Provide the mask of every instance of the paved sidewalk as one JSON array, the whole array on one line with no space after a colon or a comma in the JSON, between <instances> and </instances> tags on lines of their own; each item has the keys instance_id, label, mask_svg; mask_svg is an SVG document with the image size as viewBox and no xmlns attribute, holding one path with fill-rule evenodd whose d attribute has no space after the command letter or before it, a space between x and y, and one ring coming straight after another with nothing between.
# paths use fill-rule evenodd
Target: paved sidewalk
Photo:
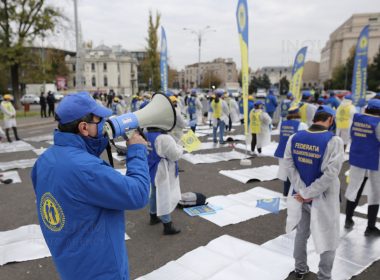
<instances>
[{"instance_id":1,"label":"paved sidewalk","mask_svg":"<svg viewBox=\"0 0 380 280\"><path fill-rule=\"evenodd\" d=\"M17 127L20 128L32 127L39 126L49 125L55 123L54 119L53 117L47 118L42 118L39 116L34 116L30 117L23 117L17 118Z\"/></svg>"}]
</instances>

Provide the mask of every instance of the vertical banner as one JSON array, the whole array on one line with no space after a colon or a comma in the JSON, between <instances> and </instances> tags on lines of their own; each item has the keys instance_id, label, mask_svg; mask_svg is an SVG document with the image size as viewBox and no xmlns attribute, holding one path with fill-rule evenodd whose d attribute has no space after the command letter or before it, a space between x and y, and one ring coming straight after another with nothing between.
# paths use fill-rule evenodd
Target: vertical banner
<instances>
[{"instance_id":1,"label":"vertical banner","mask_svg":"<svg viewBox=\"0 0 380 280\"><path fill-rule=\"evenodd\" d=\"M241 62L242 82L242 91L244 114L245 135L248 135L248 89L249 85L248 58L248 11L247 0L239 0L237 5L236 16L238 29L240 46L241 52L241 58L242 64Z\"/></svg>"},{"instance_id":2,"label":"vertical banner","mask_svg":"<svg viewBox=\"0 0 380 280\"><path fill-rule=\"evenodd\" d=\"M369 27L368 24L362 30L358 39L356 47L354 64L352 86L351 90L353 97L353 102L359 107L365 106L365 96L367 88L367 75L368 53Z\"/></svg>"},{"instance_id":3,"label":"vertical banner","mask_svg":"<svg viewBox=\"0 0 380 280\"><path fill-rule=\"evenodd\" d=\"M167 42L166 37L165 30L162 26L161 29L161 43L160 62L160 66L161 84L161 88L164 94L166 94L168 89L168 74L167 55Z\"/></svg>"},{"instance_id":4,"label":"vertical banner","mask_svg":"<svg viewBox=\"0 0 380 280\"><path fill-rule=\"evenodd\" d=\"M290 92L293 94L294 98L294 103L297 104L300 102L302 97L301 92L302 81L304 69L305 60L307 51L307 47L302 47L298 52L295 58L294 65L293 63L292 76L290 86Z\"/></svg>"}]
</instances>

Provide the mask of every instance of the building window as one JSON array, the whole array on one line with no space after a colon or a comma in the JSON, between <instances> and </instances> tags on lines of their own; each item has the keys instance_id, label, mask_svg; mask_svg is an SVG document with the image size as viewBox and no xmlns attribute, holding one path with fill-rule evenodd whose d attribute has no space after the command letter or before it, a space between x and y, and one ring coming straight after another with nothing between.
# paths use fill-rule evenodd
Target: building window
<instances>
[{"instance_id":1,"label":"building window","mask_svg":"<svg viewBox=\"0 0 380 280\"><path fill-rule=\"evenodd\" d=\"M106 72L107 70L107 63L103 63L103 71Z\"/></svg>"},{"instance_id":2,"label":"building window","mask_svg":"<svg viewBox=\"0 0 380 280\"><path fill-rule=\"evenodd\" d=\"M121 86L121 82L120 75L118 77L118 86L120 87Z\"/></svg>"},{"instance_id":3,"label":"building window","mask_svg":"<svg viewBox=\"0 0 380 280\"><path fill-rule=\"evenodd\" d=\"M96 87L96 79L94 75L91 80L92 86L95 87Z\"/></svg>"},{"instance_id":4,"label":"building window","mask_svg":"<svg viewBox=\"0 0 380 280\"><path fill-rule=\"evenodd\" d=\"M117 69L119 73L120 71L120 63L117 63Z\"/></svg>"},{"instance_id":5,"label":"building window","mask_svg":"<svg viewBox=\"0 0 380 280\"><path fill-rule=\"evenodd\" d=\"M95 72L95 63L91 63L91 68L92 72Z\"/></svg>"},{"instance_id":6,"label":"building window","mask_svg":"<svg viewBox=\"0 0 380 280\"><path fill-rule=\"evenodd\" d=\"M72 66L72 69L74 73L76 70L76 65L75 62Z\"/></svg>"},{"instance_id":7,"label":"building window","mask_svg":"<svg viewBox=\"0 0 380 280\"><path fill-rule=\"evenodd\" d=\"M104 76L104 80L103 83L106 88L108 85L108 80L107 76Z\"/></svg>"},{"instance_id":8,"label":"building window","mask_svg":"<svg viewBox=\"0 0 380 280\"><path fill-rule=\"evenodd\" d=\"M73 86L76 87L76 79L77 78L73 77Z\"/></svg>"},{"instance_id":9,"label":"building window","mask_svg":"<svg viewBox=\"0 0 380 280\"><path fill-rule=\"evenodd\" d=\"M369 22L374 22L378 21L378 18L374 17L375 18L369 18Z\"/></svg>"}]
</instances>

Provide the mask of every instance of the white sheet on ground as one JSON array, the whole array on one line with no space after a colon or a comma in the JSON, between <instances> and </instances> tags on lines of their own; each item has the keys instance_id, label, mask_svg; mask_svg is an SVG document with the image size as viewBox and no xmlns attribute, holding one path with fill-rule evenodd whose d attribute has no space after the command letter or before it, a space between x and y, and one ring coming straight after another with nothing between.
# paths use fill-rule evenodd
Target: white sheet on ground
<instances>
[{"instance_id":1,"label":"white sheet on ground","mask_svg":"<svg viewBox=\"0 0 380 280\"><path fill-rule=\"evenodd\" d=\"M42 147L38 149L33 149L33 152L38 156L39 156L47 150L47 148L44 148Z\"/></svg>"},{"instance_id":2,"label":"white sheet on ground","mask_svg":"<svg viewBox=\"0 0 380 280\"><path fill-rule=\"evenodd\" d=\"M261 156L274 157L274 154L277 148L278 144L277 142L271 142L270 144L262 148L262 153L257 155ZM242 144L240 143L235 145L235 148L240 149L246 151L247 147L250 152L250 145L246 146L246 144Z\"/></svg>"},{"instance_id":3,"label":"white sheet on ground","mask_svg":"<svg viewBox=\"0 0 380 280\"><path fill-rule=\"evenodd\" d=\"M224 235L209 242L208 245L199 247L187 253L177 260L168 263L162 267L148 274L135 280L223 280L227 279L240 280L262 279L271 280L285 279L291 270L285 270L277 269L279 267L292 267L293 263L292 258L288 258L249 242L228 235ZM273 264L271 260L276 260L276 269L273 268Z\"/></svg>"},{"instance_id":4,"label":"white sheet on ground","mask_svg":"<svg viewBox=\"0 0 380 280\"><path fill-rule=\"evenodd\" d=\"M4 162L0 162L0 170L4 171L14 169L22 169L29 168L33 166L36 160L37 159L23 159L19 160Z\"/></svg>"},{"instance_id":5,"label":"white sheet on ground","mask_svg":"<svg viewBox=\"0 0 380 280\"><path fill-rule=\"evenodd\" d=\"M372 264L375 261L380 259L380 239L376 238L369 238L364 236L364 232L366 227L366 220L358 217L354 217L355 223L354 229L351 231L344 230L343 227L345 216L341 214L340 217L342 227L340 235L340 242L337 250L332 273L332 279L337 280L349 279L359 274ZM285 256L292 257L294 244L295 231L291 232L291 233L282 235L263 244L262 247L279 253ZM309 238L308 247L308 264L311 272L318 273L319 254L316 254L312 238Z\"/></svg>"},{"instance_id":6,"label":"white sheet on ground","mask_svg":"<svg viewBox=\"0 0 380 280\"><path fill-rule=\"evenodd\" d=\"M272 165L270 166L264 166L256 168L243 169L235 170L223 170L219 171L219 173L230 178L238 181L245 184L250 180L269 181L277 179L277 174L279 166L277 165Z\"/></svg>"},{"instance_id":7,"label":"white sheet on ground","mask_svg":"<svg viewBox=\"0 0 380 280\"><path fill-rule=\"evenodd\" d=\"M217 153L203 154L192 154L188 153L184 154L181 158L193 164L208 163L214 163L218 162L234 160L238 159L240 160L248 157L244 154L233 150L234 151Z\"/></svg>"},{"instance_id":8,"label":"white sheet on ground","mask_svg":"<svg viewBox=\"0 0 380 280\"><path fill-rule=\"evenodd\" d=\"M25 151L29 151L34 149L34 147L28 143L21 140L17 141L14 141L10 143L0 143L0 153L8 153Z\"/></svg>"},{"instance_id":9,"label":"white sheet on ground","mask_svg":"<svg viewBox=\"0 0 380 280\"><path fill-rule=\"evenodd\" d=\"M228 138L232 138L234 142L235 141L245 141L246 139L245 135L226 135L223 137L224 141L227 141ZM212 139L214 138L211 137L207 138L207 140L214 140ZM218 138L219 140L219 136L217 136Z\"/></svg>"},{"instance_id":10,"label":"white sheet on ground","mask_svg":"<svg viewBox=\"0 0 380 280\"><path fill-rule=\"evenodd\" d=\"M200 147L194 152L201 150L216 149L224 147L228 147L229 146L228 144L224 144L222 145L218 143L208 142L202 142Z\"/></svg>"},{"instance_id":11,"label":"white sheet on ground","mask_svg":"<svg viewBox=\"0 0 380 280\"><path fill-rule=\"evenodd\" d=\"M207 201L211 206L222 210L217 210L215 214L205 215L199 216L221 227L246 221L259 216L268 214L271 212L256 207L257 200L276 198L282 198L280 202L280 210L285 209L286 207L286 203L281 193L260 187L256 187L247 191L228 195L221 195L208 198Z\"/></svg>"},{"instance_id":12,"label":"white sheet on ground","mask_svg":"<svg viewBox=\"0 0 380 280\"><path fill-rule=\"evenodd\" d=\"M35 224L20 227L16 229L7 231L0 232L0 266L10 262L19 262L38 259L51 256L50 252L47 246L42 233L40 226ZM129 238L127 234L125 234L125 240L128 240Z\"/></svg>"},{"instance_id":13,"label":"white sheet on ground","mask_svg":"<svg viewBox=\"0 0 380 280\"><path fill-rule=\"evenodd\" d=\"M38 142L49 141L53 141L54 137L54 135L52 134L45 134L47 135L42 135L38 136L30 137L23 139L26 141Z\"/></svg>"},{"instance_id":14,"label":"white sheet on ground","mask_svg":"<svg viewBox=\"0 0 380 280\"><path fill-rule=\"evenodd\" d=\"M20 177L17 171L10 171L6 172L1 172L0 174L4 175L0 178L3 180L10 179L12 179L12 183L20 183L22 182Z\"/></svg>"}]
</instances>

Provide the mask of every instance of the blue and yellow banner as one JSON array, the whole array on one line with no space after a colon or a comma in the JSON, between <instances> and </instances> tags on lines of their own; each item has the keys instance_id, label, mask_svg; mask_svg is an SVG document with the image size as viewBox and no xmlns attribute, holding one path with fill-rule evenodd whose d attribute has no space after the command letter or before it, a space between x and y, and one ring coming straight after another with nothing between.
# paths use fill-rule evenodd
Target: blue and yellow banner
<instances>
[{"instance_id":1,"label":"blue and yellow banner","mask_svg":"<svg viewBox=\"0 0 380 280\"><path fill-rule=\"evenodd\" d=\"M237 5L236 16L239 36L242 64L241 62L242 82L242 92L244 113L245 135L248 135L248 97L249 77L249 73L248 50L248 9L247 0L239 0Z\"/></svg>"},{"instance_id":2,"label":"blue and yellow banner","mask_svg":"<svg viewBox=\"0 0 380 280\"><path fill-rule=\"evenodd\" d=\"M355 104L359 107L365 106L365 96L367 88L367 76L368 54L369 31L369 27L368 25L363 28L361 32L357 42L356 49L354 65L353 74L352 86L351 90L354 104Z\"/></svg>"},{"instance_id":3,"label":"blue and yellow banner","mask_svg":"<svg viewBox=\"0 0 380 280\"><path fill-rule=\"evenodd\" d=\"M290 87L289 91L293 94L294 98L294 103L297 104L301 101L302 96L301 93L302 81L304 69L305 60L307 52L307 47L302 47L298 52L295 58L292 71L292 78L290 83Z\"/></svg>"},{"instance_id":4,"label":"blue and yellow banner","mask_svg":"<svg viewBox=\"0 0 380 280\"><path fill-rule=\"evenodd\" d=\"M160 64L161 84L161 88L164 94L166 94L168 89L168 73L167 54L167 42L166 37L165 30L162 26L161 29L161 45L160 60Z\"/></svg>"}]
</instances>

